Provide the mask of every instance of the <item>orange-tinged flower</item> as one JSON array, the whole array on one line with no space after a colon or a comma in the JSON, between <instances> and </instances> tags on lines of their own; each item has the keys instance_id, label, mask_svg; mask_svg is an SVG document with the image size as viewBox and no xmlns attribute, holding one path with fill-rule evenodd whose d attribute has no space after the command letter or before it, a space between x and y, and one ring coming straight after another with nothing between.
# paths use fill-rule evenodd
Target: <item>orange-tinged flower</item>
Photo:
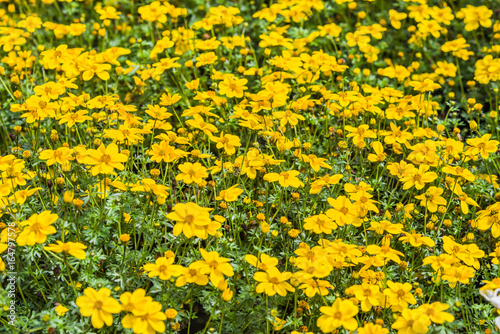
<instances>
[{"instance_id":1,"label":"orange-tinged flower","mask_svg":"<svg viewBox=\"0 0 500 334\"><path fill-rule=\"evenodd\" d=\"M112 314L121 313L121 307L119 302L110 296L111 292L108 288L102 288L97 291L90 287L84 290L84 296L77 297L76 305L79 306L81 315L85 317L91 317L92 326L97 329L102 328L105 324L110 327L113 323L113 318Z\"/></svg>"}]
</instances>

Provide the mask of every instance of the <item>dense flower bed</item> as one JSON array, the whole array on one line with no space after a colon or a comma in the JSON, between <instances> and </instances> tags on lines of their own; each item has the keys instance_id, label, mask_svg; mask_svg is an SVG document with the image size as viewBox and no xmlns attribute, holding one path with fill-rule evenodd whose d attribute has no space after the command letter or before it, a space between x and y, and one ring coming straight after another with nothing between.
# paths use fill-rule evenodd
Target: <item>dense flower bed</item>
<instances>
[{"instance_id":1,"label":"dense flower bed","mask_svg":"<svg viewBox=\"0 0 500 334\"><path fill-rule=\"evenodd\" d=\"M106 1L0 0L1 121L0 126L0 319L4 333L303 333L493 333L497 308L500 304L494 290L500 288L500 226L499 145L500 13L494 1L352 1L348 0L216 1Z\"/></svg>"}]
</instances>

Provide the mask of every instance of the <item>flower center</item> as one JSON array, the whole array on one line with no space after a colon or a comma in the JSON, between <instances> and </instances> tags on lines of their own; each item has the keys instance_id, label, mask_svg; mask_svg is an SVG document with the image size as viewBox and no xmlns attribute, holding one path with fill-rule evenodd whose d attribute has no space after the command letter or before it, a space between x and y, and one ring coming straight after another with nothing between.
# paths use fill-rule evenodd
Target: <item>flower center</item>
<instances>
[{"instance_id":1,"label":"flower center","mask_svg":"<svg viewBox=\"0 0 500 334\"><path fill-rule=\"evenodd\" d=\"M279 284L279 279L277 277L273 277L271 278L270 278L269 282L273 284Z\"/></svg>"},{"instance_id":2,"label":"flower center","mask_svg":"<svg viewBox=\"0 0 500 334\"><path fill-rule=\"evenodd\" d=\"M105 163L109 163L111 160L111 156L107 154L104 154L101 158L101 162Z\"/></svg>"},{"instance_id":3,"label":"flower center","mask_svg":"<svg viewBox=\"0 0 500 334\"><path fill-rule=\"evenodd\" d=\"M94 308L98 310L101 310L103 306L103 302L99 300L94 303Z\"/></svg>"}]
</instances>

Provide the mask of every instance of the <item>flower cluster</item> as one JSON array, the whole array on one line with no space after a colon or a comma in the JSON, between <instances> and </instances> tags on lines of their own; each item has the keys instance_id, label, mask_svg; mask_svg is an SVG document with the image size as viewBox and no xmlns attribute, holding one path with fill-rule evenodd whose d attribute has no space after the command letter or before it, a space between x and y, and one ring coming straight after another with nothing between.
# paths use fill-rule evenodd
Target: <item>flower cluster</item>
<instances>
[{"instance_id":1,"label":"flower cluster","mask_svg":"<svg viewBox=\"0 0 500 334\"><path fill-rule=\"evenodd\" d=\"M10 332L85 333L282 333L303 334L320 333L399 334L496 332L500 321L496 316L500 286L500 123L500 14L491 1L474 2L417 0L409 1L306 0L250 1L124 1L29 0L0 2L0 80L2 103L0 119L0 322Z\"/></svg>"}]
</instances>

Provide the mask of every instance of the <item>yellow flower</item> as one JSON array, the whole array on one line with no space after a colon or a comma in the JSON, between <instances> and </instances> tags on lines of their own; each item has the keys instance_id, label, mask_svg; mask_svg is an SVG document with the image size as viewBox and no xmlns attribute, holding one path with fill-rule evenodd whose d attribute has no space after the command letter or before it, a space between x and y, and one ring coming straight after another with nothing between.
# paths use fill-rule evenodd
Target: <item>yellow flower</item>
<instances>
[{"instance_id":1,"label":"yellow flower","mask_svg":"<svg viewBox=\"0 0 500 334\"><path fill-rule=\"evenodd\" d=\"M68 311L70 310L61 304L59 305L55 308L56 313L60 316L64 316L64 314Z\"/></svg>"},{"instance_id":2,"label":"yellow flower","mask_svg":"<svg viewBox=\"0 0 500 334\"><path fill-rule=\"evenodd\" d=\"M369 130L369 126L365 124L362 124L357 128L350 126L345 126L345 129L350 132L347 136L348 137L352 137L353 143L354 145L358 145L359 143L364 142L364 138L375 138L377 137L375 133L371 130Z\"/></svg>"},{"instance_id":3,"label":"yellow flower","mask_svg":"<svg viewBox=\"0 0 500 334\"><path fill-rule=\"evenodd\" d=\"M113 318L112 314L120 313L122 309L118 301L111 297L110 298L111 291L107 288L102 288L97 291L90 287L84 290L84 296L77 297L76 305L79 306L81 315L85 317L91 317L92 326L97 329L102 328L105 324L110 327L113 323Z\"/></svg>"},{"instance_id":4,"label":"yellow flower","mask_svg":"<svg viewBox=\"0 0 500 334\"><path fill-rule=\"evenodd\" d=\"M324 214L318 214L320 215L315 215L304 219L305 224L303 226L305 230L312 230L314 233L319 234L323 233L327 234L331 234L333 230L337 229L338 225L334 222L335 221Z\"/></svg>"},{"instance_id":5,"label":"yellow flower","mask_svg":"<svg viewBox=\"0 0 500 334\"><path fill-rule=\"evenodd\" d=\"M422 81L412 81L408 84L411 86L417 91L421 92L421 93L433 91L437 89L441 88L441 85L434 83L434 81L430 79L425 79Z\"/></svg>"},{"instance_id":6,"label":"yellow flower","mask_svg":"<svg viewBox=\"0 0 500 334\"><path fill-rule=\"evenodd\" d=\"M155 263L149 263L144 266L144 271L149 272L148 277L153 277L158 276L162 280L169 280L173 276L179 276L182 270L182 266L173 264L175 258L173 257L168 258L164 257L159 257L161 258L156 259Z\"/></svg>"},{"instance_id":7,"label":"yellow flower","mask_svg":"<svg viewBox=\"0 0 500 334\"><path fill-rule=\"evenodd\" d=\"M291 170L289 171L279 173L281 174L275 173L269 173L265 175L263 179L266 181L270 182L274 182L279 181L280 185L283 187L287 187L292 186L290 187L297 188L302 187L305 185L296 177L301 173L298 171Z\"/></svg>"},{"instance_id":8,"label":"yellow flower","mask_svg":"<svg viewBox=\"0 0 500 334\"><path fill-rule=\"evenodd\" d=\"M46 162L47 166L50 166L56 163L62 165L72 160L73 160L72 154L73 150L69 148L65 147L61 147L54 150L45 150L41 152L39 158L43 160L47 160Z\"/></svg>"},{"instance_id":9,"label":"yellow flower","mask_svg":"<svg viewBox=\"0 0 500 334\"><path fill-rule=\"evenodd\" d=\"M195 269L199 269L201 273L205 274L210 275L210 280L214 286L218 286L220 282L224 280L224 276L223 275L227 276L232 277L234 274L232 266L228 263L231 259L224 258L219 256L218 252L214 251L212 252L208 252L203 249L200 249L200 252L204 260L197 261L189 266Z\"/></svg>"},{"instance_id":10,"label":"yellow flower","mask_svg":"<svg viewBox=\"0 0 500 334\"><path fill-rule=\"evenodd\" d=\"M148 151L148 153L151 157L151 160L157 162L166 162L168 163L173 162L182 157L186 156L187 154L186 152L169 145L168 141L162 141L158 144L153 144L151 150Z\"/></svg>"},{"instance_id":11,"label":"yellow flower","mask_svg":"<svg viewBox=\"0 0 500 334\"><path fill-rule=\"evenodd\" d=\"M214 52L207 52L202 54L196 58L196 67L200 67L205 65L209 65L214 63L216 62L218 58L215 54Z\"/></svg>"},{"instance_id":12,"label":"yellow flower","mask_svg":"<svg viewBox=\"0 0 500 334\"><path fill-rule=\"evenodd\" d=\"M179 170L183 173L178 174L175 179L182 181L187 184L195 183L201 185L204 180L203 179L208 177L207 169L197 162L195 163L186 162L178 166Z\"/></svg>"},{"instance_id":13,"label":"yellow flower","mask_svg":"<svg viewBox=\"0 0 500 334\"><path fill-rule=\"evenodd\" d=\"M255 273L253 277L255 281L260 282L257 286L256 291L257 293L261 293L265 292L269 296L273 296L277 293L281 296L286 296L287 291L293 292L296 290L286 281L292 277L292 273L286 272L281 273L276 267L270 267L264 272L259 272Z\"/></svg>"},{"instance_id":14,"label":"yellow flower","mask_svg":"<svg viewBox=\"0 0 500 334\"><path fill-rule=\"evenodd\" d=\"M330 333L339 327L343 327L349 331L353 331L358 328L358 322L354 317L358 314L359 310L350 300L342 300L341 298L337 298L334 303L331 307L327 306L320 307L320 311L322 314L317 320L317 326L325 333Z\"/></svg>"},{"instance_id":15,"label":"yellow flower","mask_svg":"<svg viewBox=\"0 0 500 334\"><path fill-rule=\"evenodd\" d=\"M219 194L215 199L219 201L222 200L226 202L232 202L237 200L238 196L242 194L243 190L239 188L237 188L238 184L235 185L225 190L221 190Z\"/></svg>"},{"instance_id":16,"label":"yellow flower","mask_svg":"<svg viewBox=\"0 0 500 334\"><path fill-rule=\"evenodd\" d=\"M429 247L433 247L435 246L435 242L429 237L423 237L422 234L417 234L415 233L411 234L407 232L403 232L405 236L404 237L400 237L399 240L401 240L403 244L408 242L414 247L419 247L423 244L424 244Z\"/></svg>"},{"instance_id":17,"label":"yellow flower","mask_svg":"<svg viewBox=\"0 0 500 334\"><path fill-rule=\"evenodd\" d=\"M417 190L421 189L426 185L424 184L432 182L437 178L437 174L434 172L427 172L430 167L429 165L420 165L418 170L412 167L414 165L406 165L406 162L403 166L403 160L399 168L403 168L405 170L402 175L401 182L404 182L403 187L404 190L411 189L414 185Z\"/></svg>"},{"instance_id":18,"label":"yellow flower","mask_svg":"<svg viewBox=\"0 0 500 334\"><path fill-rule=\"evenodd\" d=\"M424 314L434 323L438 324L442 324L445 322L453 322L455 318L450 313L442 312L449 308L449 305L444 303L439 302L435 302L431 304L424 304L419 306L418 310Z\"/></svg>"},{"instance_id":19,"label":"yellow flower","mask_svg":"<svg viewBox=\"0 0 500 334\"><path fill-rule=\"evenodd\" d=\"M121 170L125 168L122 163L128 161L128 156L124 154L119 153L117 144L112 143L106 147L102 143L97 150L92 149L87 151L87 155L85 160L88 165L93 165L91 172L93 176L100 174L108 174L117 175L114 171L115 168Z\"/></svg>"},{"instance_id":20,"label":"yellow flower","mask_svg":"<svg viewBox=\"0 0 500 334\"><path fill-rule=\"evenodd\" d=\"M182 233L188 238L194 236L205 239L205 227L211 223L209 212L213 209L200 207L195 203L190 202L188 203L179 203L174 206L173 211L167 215L167 218L177 222L174 226L173 233L176 236Z\"/></svg>"},{"instance_id":21,"label":"yellow flower","mask_svg":"<svg viewBox=\"0 0 500 334\"><path fill-rule=\"evenodd\" d=\"M421 200L420 205L426 207L431 212L436 212L438 208L438 205L445 205L447 204L447 200L440 196L443 192L443 189L437 187L431 186L425 193L418 196L415 196L415 198Z\"/></svg>"},{"instance_id":22,"label":"yellow flower","mask_svg":"<svg viewBox=\"0 0 500 334\"><path fill-rule=\"evenodd\" d=\"M265 271L278 265L278 259L273 257L268 256L267 254L261 253L260 256L260 260L255 256L250 254L246 255L245 254L245 259L248 263L257 268L263 271Z\"/></svg>"},{"instance_id":23,"label":"yellow flower","mask_svg":"<svg viewBox=\"0 0 500 334\"><path fill-rule=\"evenodd\" d=\"M356 299L360 301L361 305L362 312L368 312L373 306L377 306L380 304L379 301L382 298L384 298L383 294L381 293L378 285L373 285L366 283L359 285L355 285L351 287L353 291Z\"/></svg>"},{"instance_id":24,"label":"yellow flower","mask_svg":"<svg viewBox=\"0 0 500 334\"><path fill-rule=\"evenodd\" d=\"M417 303L413 295L411 294L412 286L410 283L401 283L397 282L395 283L391 281L387 281L388 288L384 289L384 293L388 298L388 302L393 306L400 306L405 309L408 305L408 303L413 305Z\"/></svg>"},{"instance_id":25,"label":"yellow flower","mask_svg":"<svg viewBox=\"0 0 500 334\"><path fill-rule=\"evenodd\" d=\"M132 293L130 292L125 292L121 294L120 299L122 310L128 312L132 312L133 310L143 308L147 302L152 300L152 297L146 296L146 290L139 288Z\"/></svg>"},{"instance_id":26,"label":"yellow flower","mask_svg":"<svg viewBox=\"0 0 500 334\"><path fill-rule=\"evenodd\" d=\"M175 319L176 315L177 317L178 312L174 309L170 308L165 311L165 315L167 316L167 319L171 320Z\"/></svg>"},{"instance_id":27,"label":"yellow flower","mask_svg":"<svg viewBox=\"0 0 500 334\"><path fill-rule=\"evenodd\" d=\"M148 300L139 307L133 309L131 314L127 314L122 321L123 328L133 328L134 333L143 334L154 334L157 332L163 333L167 329L164 322L167 318L165 313L161 312L162 306L159 302Z\"/></svg>"},{"instance_id":28,"label":"yellow flower","mask_svg":"<svg viewBox=\"0 0 500 334\"><path fill-rule=\"evenodd\" d=\"M423 334L428 332L428 328L431 324L430 319L424 314L420 311L415 309L404 309L401 314L392 325L392 328L398 330L398 334Z\"/></svg>"},{"instance_id":29,"label":"yellow flower","mask_svg":"<svg viewBox=\"0 0 500 334\"><path fill-rule=\"evenodd\" d=\"M480 154L483 159L488 159L490 153L495 153L500 142L495 140L490 140L492 134L486 134L479 138L475 138L467 139L467 144L471 145L466 148L466 152L470 152L471 155L475 155Z\"/></svg>"},{"instance_id":30,"label":"yellow flower","mask_svg":"<svg viewBox=\"0 0 500 334\"><path fill-rule=\"evenodd\" d=\"M235 154L236 150L236 146L237 147L241 146L240 138L237 136L229 134L224 134L224 132L221 132L220 137L210 136L210 140L217 143L216 147L219 149L224 148L225 151L227 155L231 156L231 155Z\"/></svg>"},{"instance_id":31,"label":"yellow flower","mask_svg":"<svg viewBox=\"0 0 500 334\"><path fill-rule=\"evenodd\" d=\"M375 153L375 154L370 153L367 158L369 161L374 162L380 162L384 161L386 157L386 153L384 153L384 149L382 143L381 143L378 141L375 142L374 141L372 147Z\"/></svg>"},{"instance_id":32,"label":"yellow flower","mask_svg":"<svg viewBox=\"0 0 500 334\"><path fill-rule=\"evenodd\" d=\"M44 243L47 239L47 235L54 234L58 231L51 225L58 219L58 215L54 214L49 211L43 211L42 213L33 215L27 220L22 222L19 226L24 226L23 230L20 234L17 239L17 244L20 246L30 245L31 246L37 243Z\"/></svg>"},{"instance_id":33,"label":"yellow flower","mask_svg":"<svg viewBox=\"0 0 500 334\"><path fill-rule=\"evenodd\" d=\"M225 95L229 98L242 98L245 93L242 92L248 89L245 85L248 81L247 79L238 79L230 76L226 76L223 81L219 83L219 94Z\"/></svg>"},{"instance_id":34,"label":"yellow flower","mask_svg":"<svg viewBox=\"0 0 500 334\"><path fill-rule=\"evenodd\" d=\"M466 266L461 265L457 267L450 267L443 271L442 279L448 281L451 288L455 288L457 282L464 284L469 284L471 278L475 277L475 272L473 268Z\"/></svg>"},{"instance_id":35,"label":"yellow flower","mask_svg":"<svg viewBox=\"0 0 500 334\"><path fill-rule=\"evenodd\" d=\"M58 253L66 253L73 256L78 259L82 260L86 258L86 254L84 250L88 247L80 243L70 242L64 243L58 240L57 239L57 244L48 244L50 245L44 247L44 249L50 251Z\"/></svg>"},{"instance_id":36,"label":"yellow flower","mask_svg":"<svg viewBox=\"0 0 500 334\"><path fill-rule=\"evenodd\" d=\"M187 268L182 268L181 274L182 275L177 278L175 285L178 287L183 286L188 283L195 283L198 285L202 286L207 285L209 281L207 275L201 273L200 268L196 268L196 266L191 265Z\"/></svg>"}]
</instances>

